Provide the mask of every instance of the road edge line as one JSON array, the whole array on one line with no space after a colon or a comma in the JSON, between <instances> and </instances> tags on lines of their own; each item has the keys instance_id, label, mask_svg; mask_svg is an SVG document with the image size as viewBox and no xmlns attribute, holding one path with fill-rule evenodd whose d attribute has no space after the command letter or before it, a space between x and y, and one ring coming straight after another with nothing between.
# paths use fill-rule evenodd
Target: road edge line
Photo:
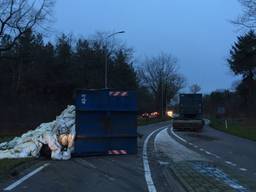
<instances>
[{"instance_id":1,"label":"road edge line","mask_svg":"<svg viewBox=\"0 0 256 192\"><path fill-rule=\"evenodd\" d=\"M149 162L148 158L147 151L148 142L152 135L158 131L162 129L166 128L169 126L166 126L159 128L150 133L145 140L143 146L143 160L144 172L144 176L147 184L148 190L150 192L155 192L157 191L152 178L151 174L150 165L149 167Z\"/></svg>"},{"instance_id":2,"label":"road edge line","mask_svg":"<svg viewBox=\"0 0 256 192\"><path fill-rule=\"evenodd\" d=\"M10 191L25 181L34 175L39 172L43 169L49 165L49 163L47 163L43 165L31 172L24 176L20 179L7 187L2 190L6 191Z\"/></svg>"},{"instance_id":3,"label":"road edge line","mask_svg":"<svg viewBox=\"0 0 256 192\"><path fill-rule=\"evenodd\" d=\"M173 127L171 127L171 133L177 138L185 143L187 143L187 141L181 137L176 134L173 129Z\"/></svg>"}]
</instances>

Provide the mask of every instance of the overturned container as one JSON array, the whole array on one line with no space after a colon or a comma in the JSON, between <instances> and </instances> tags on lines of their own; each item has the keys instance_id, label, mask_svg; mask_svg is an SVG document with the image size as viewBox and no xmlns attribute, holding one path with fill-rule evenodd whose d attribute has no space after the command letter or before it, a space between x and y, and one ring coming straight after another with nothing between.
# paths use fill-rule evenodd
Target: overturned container
<instances>
[{"instance_id":1,"label":"overturned container","mask_svg":"<svg viewBox=\"0 0 256 192\"><path fill-rule=\"evenodd\" d=\"M105 89L103 90L77 90L75 102L76 106L76 129L77 133L75 143L75 150L74 155L81 156L87 155L124 154L132 154L137 153L137 108L136 91L122 91Z\"/></svg>"}]
</instances>

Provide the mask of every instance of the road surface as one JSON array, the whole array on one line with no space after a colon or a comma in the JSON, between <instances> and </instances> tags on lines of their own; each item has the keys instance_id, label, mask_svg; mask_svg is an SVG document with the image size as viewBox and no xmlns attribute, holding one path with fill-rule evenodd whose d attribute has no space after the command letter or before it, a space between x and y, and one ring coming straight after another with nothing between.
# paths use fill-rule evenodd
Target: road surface
<instances>
[{"instance_id":1,"label":"road surface","mask_svg":"<svg viewBox=\"0 0 256 192\"><path fill-rule=\"evenodd\" d=\"M138 155L110 156L100 156L94 157L74 158L68 161L44 161L40 160L38 163L38 167L47 163L47 166L38 172L13 188L13 184L20 178L16 178L7 182L2 185L2 188L6 190L11 189L11 191L34 191L38 192L53 191L57 192L72 191L88 191L92 192L109 191L117 192L124 191L148 191L148 186L145 177L143 154L143 144L148 135L154 131L171 123L160 123L156 125L145 126L138 129L138 132L143 136L138 139ZM150 171L152 171L152 179L154 180L154 184L158 191L183 191L182 187L179 184L173 177L171 172L163 174L165 165L160 165L157 161L154 155L153 136L148 139L147 149L148 153L147 155L150 166ZM24 175L29 174L33 169L27 171ZM22 178L23 174L19 177Z\"/></svg>"},{"instance_id":2,"label":"road surface","mask_svg":"<svg viewBox=\"0 0 256 192\"><path fill-rule=\"evenodd\" d=\"M68 161L53 161L39 160L35 166L23 172L17 177L7 181L0 185L3 190L17 191L58 191L93 191L97 192L104 191L171 191L180 192L187 191L209 191L213 190L218 191L256 191L255 185L250 181L255 181L255 172L256 142L252 142L247 140L238 138L206 127L202 133L174 132L171 129L170 122L166 122L147 126L139 127L138 132L142 137L138 139L138 155L110 156L104 156L77 158L73 158ZM209 167L219 176L225 176L225 183L219 185L221 179L216 179L206 171ZM202 168L202 165L208 165Z\"/></svg>"},{"instance_id":3,"label":"road surface","mask_svg":"<svg viewBox=\"0 0 256 192\"><path fill-rule=\"evenodd\" d=\"M256 192L256 185L253 185L255 183L256 179L256 142L251 140L245 139L222 132L214 129L208 126L205 126L202 132L197 133L193 132L174 132L179 136L187 142L184 142L176 137L176 139L182 143L187 147L201 154L206 156L213 161L219 166L232 172L232 174L244 181L250 183Z\"/></svg>"}]
</instances>

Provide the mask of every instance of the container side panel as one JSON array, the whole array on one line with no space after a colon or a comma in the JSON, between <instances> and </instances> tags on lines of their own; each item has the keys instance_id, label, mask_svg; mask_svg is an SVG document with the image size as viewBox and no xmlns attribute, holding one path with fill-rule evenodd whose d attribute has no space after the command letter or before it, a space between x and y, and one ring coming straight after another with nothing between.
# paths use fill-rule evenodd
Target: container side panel
<instances>
[{"instance_id":1,"label":"container side panel","mask_svg":"<svg viewBox=\"0 0 256 192\"><path fill-rule=\"evenodd\" d=\"M108 154L112 150L119 150L124 153L131 154L137 152L137 125L136 114L137 108L136 93L133 91L93 90L77 90L75 102L76 104L76 118L77 136L75 144L75 154L78 155L103 154Z\"/></svg>"},{"instance_id":2,"label":"container side panel","mask_svg":"<svg viewBox=\"0 0 256 192\"><path fill-rule=\"evenodd\" d=\"M96 136L98 137L108 135L110 134L110 126L107 124L111 122L110 121L108 117L107 112L103 112L101 111L97 112L93 112L77 111L76 119L77 131L77 135L81 135L90 137L91 136L95 137Z\"/></svg>"},{"instance_id":3,"label":"container side panel","mask_svg":"<svg viewBox=\"0 0 256 192\"><path fill-rule=\"evenodd\" d=\"M111 119L112 125L111 130L114 135L122 135L133 136L137 135L137 128L136 130L137 124L136 113L132 112L112 112Z\"/></svg>"},{"instance_id":4,"label":"container side panel","mask_svg":"<svg viewBox=\"0 0 256 192\"><path fill-rule=\"evenodd\" d=\"M118 138L112 139L110 148L112 148L109 150L126 150L128 154L133 154L137 153L137 139L136 137L134 138Z\"/></svg>"}]
</instances>

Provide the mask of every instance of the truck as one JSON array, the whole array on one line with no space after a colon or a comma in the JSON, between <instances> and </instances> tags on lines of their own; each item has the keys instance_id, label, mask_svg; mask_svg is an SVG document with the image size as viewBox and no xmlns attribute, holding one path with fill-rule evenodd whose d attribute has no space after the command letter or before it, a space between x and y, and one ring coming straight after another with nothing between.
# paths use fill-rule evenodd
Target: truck
<instances>
[{"instance_id":1,"label":"truck","mask_svg":"<svg viewBox=\"0 0 256 192\"><path fill-rule=\"evenodd\" d=\"M198 131L202 130L203 126L204 126L203 113L203 109L202 94L180 94L179 97L179 116L174 118L173 121L173 128L176 130L181 130Z\"/></svg>"}]
</instances>

